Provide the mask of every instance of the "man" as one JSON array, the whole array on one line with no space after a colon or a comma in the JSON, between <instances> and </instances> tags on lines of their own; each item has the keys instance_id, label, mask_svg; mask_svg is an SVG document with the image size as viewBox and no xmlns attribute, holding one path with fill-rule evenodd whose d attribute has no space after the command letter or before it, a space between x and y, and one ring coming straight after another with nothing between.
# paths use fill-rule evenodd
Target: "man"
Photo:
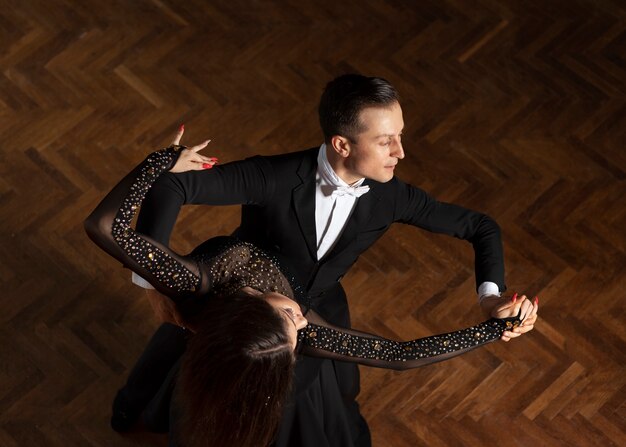
<instances>
[{"instance_id":1,"label":"man","mask_svg":"<svg viewBox=\"0 0 626 447\"><path fill-rule=\"evenodd\" d=\"M505 290L502 247L499 226L487 216L458 206L437 201L421 190L394 177L395 166L405 156L401 140L404 123L398 93L385 79L353 75L344 75L330 82L321 98L319 112L325 142L319 148L269 157L258 156L199 172L162 175L144 202L138 225L138 231L166 244L182 204L206 204L215 205L242 204L242 219L235 236L274 253L291 270L297 282L305 287L308 305L330 322L340 326L350 327L349 309L340 280L361 254L370 246L395 222L406 223L432 232L443 233L471 242L474 246L476 278L481 306L487 315L503 303L499 293ZM352 432L348 437L353 445L370 445L369 432L355 400L359 390L358 369L354 365L335 362L334 369L345 404ZM323 361L309 358L298 362L295 394L304 392L315 379ZM184 345L184 334L162 327L160 335L152 340L155 347L160 343L176 345L166 357L174 363ZM158 314L180 324L172 304L168 299L150 291L148 295ZM133 388L139 386L132 373L128 384L118 395L117 402L126 401L138 407L140 400ZM504 334L505 341L532 329L536 316L525 320L524 325ZM288 428L281 427L277 443L285 445L295 445ZM181 154L200 168L204 160L192 152ZM284 420L286 427L296 423L297 416L287 408ZM522 314L530 313L533 304L524 300Z\"/></svg>"}]
</instances>

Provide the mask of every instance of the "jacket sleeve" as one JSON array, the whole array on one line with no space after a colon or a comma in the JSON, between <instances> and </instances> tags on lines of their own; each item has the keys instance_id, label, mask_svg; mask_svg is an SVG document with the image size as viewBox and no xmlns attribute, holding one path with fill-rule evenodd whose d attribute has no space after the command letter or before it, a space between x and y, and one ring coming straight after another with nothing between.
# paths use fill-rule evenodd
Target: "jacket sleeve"
<instances>
[{"instance_id":1,"label":"jacket sleeve","mask_svg":"<svg viewBox=\"0 0 626 447\"><path fill-rule=\"evenodd\" d=\"M166 173L159 177L145 199L137 221L137 230L163 244L168 244L174 226L182 205L190 204L211 205L225 205L252 204L261 205L271 199L273 192L273 178L271 167L262 157L257 156L248 159L215 166L211 169L174 174Z\"/></svg>"},{"instance_id":2,"label":"jacket sleeve","mask_svg":"<svg viewBox=\"0 0 626 447\"><path fill-rule=\"evenodd\" d=\"M487 215L461 207L457 205L438 201L419 188L404 183L396 179L396 206L394 212L395 221L412 225L432 232L446 234L470 242L473 246L475 254L475 271L477 287L484 282L489 281L497 284L501 293L506 290L504 278L504 259L500 228L496 222Z\"/></svg>"},{"instance_id":3,"label":"jacket sleeve","mask_svg":"<svg viewBox=\"0 0 626 447\"><path fill-rule=\"evenodd\" d=\"M503 332L519 325L520 321L518 317L503 319L491 319L474 326L450 333L436 335L409 341L394 341L356 330L342 328L329 324L313 311L309 311L306 316L309 323L298 335L300 354L362 364L369 366L398 370L403 370L415 368L450 359L499 339Z\"/></svg>"}]
</instances>

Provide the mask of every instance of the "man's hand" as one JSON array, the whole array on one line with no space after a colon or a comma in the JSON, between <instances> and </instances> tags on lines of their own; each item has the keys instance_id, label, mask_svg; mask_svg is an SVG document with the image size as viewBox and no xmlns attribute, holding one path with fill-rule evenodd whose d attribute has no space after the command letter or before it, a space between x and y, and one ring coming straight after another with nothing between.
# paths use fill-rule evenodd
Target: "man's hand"
<instances>
[{"instance_id":1,"label":"man's hand","mask_svg":"<svg viewBox=\"0 0 626 447\"><path fill-rule=\"evenodd\" d=\"M146 289L146 295L156 317L159 322L164 323L170 323L185 328L184 320L178 311L175 304L172 300L153 289Z\"/></svg>"},{"instance_id":2,"label":"man's hand","mask_svg":"<svg viewBox=\"0 0 626 447\"><path fill-rule=\"evenodd\" d=\"M501 339L506 342L523 334L532 330L537 319L538 305L538 297L535 297L532 303L524 294L519 298L516 292L511 298L507 297L499 297L494 295L483 298L481 302L481 306L486 313L492 317L497 318L505 318L514 317L520 314L521 324L517 327L503 333Z\"/></svg>"}]
</instances>

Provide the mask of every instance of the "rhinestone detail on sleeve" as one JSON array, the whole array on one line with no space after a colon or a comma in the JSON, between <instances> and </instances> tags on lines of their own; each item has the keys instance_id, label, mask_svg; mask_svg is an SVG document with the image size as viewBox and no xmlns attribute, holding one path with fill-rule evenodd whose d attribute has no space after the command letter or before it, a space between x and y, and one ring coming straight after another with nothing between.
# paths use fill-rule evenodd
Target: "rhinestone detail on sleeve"
<instances>
[{"instance_id":1,"label":"rhinestone detail on sleeve","mask_svg":"<svg viewBox=\"0 0 626 447\"><path fill-rule=\"evenodd\" d=\"M310 324L298 333L299 342L308 346L345 356L394 362L400 362L431 357L477 346L496 339L500 337L505 329L513 327L519 324L519 320L509 319L491 319L475 326L455 332L433 336L406 342L399 342L383 339L364 337L321 326Z\"/></svg>"},{"instance_id":2,"label":"rhinestone detail on sleeve","mask_svg":"<svg viewBox=\"0 0 626 447\"><path fill-rule=\"evenodd\" d=\"M132 229L131 224L136 213L153 183L164 171L168 169L183 146L171 146L165 149L152 153L145 161L141 167L139 172L114 220L112 228L112 236L122 250L143 268L149 271L165 286L181 292L189 291L194 292L199 285L201 279L167 253L150 243Z\"/></svg>"}]
</instances>

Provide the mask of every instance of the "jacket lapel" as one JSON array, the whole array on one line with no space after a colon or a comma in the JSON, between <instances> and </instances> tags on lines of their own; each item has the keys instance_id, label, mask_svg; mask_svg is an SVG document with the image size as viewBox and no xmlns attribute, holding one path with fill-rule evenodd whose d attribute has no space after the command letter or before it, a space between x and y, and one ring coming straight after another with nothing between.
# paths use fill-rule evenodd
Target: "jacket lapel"
<instances>
[{"instance_id":1,"label":"jacket lapel","mask_svg":"<svg viewBox=\"0 0 626 447\"><path fill-rule=\"evenodd\" d=\"M336 244L322 259L325 260L337 256L349 246L354 243L359 232L368 222L376 206L381 199L371 182L366 180L363 185L370 185L370 191L357 199L356 206L348 220L345 228Z\"/></svg>"},{"instance_id":2,"label":"jacket lapel","mask_svg":"<svg viewBox=\"0 0 626 447\"><path fill-rule=\"evenodd\" d=\"M298 174L303 182L292 190L292 202L299 225L301 231L312 259L317 260L317 246L315 216L315 211L316 183L315 183L317 163L316 162L317 152L312 150L313 158L305 158L298 169Z\"/></svg>"}]
</instances>

